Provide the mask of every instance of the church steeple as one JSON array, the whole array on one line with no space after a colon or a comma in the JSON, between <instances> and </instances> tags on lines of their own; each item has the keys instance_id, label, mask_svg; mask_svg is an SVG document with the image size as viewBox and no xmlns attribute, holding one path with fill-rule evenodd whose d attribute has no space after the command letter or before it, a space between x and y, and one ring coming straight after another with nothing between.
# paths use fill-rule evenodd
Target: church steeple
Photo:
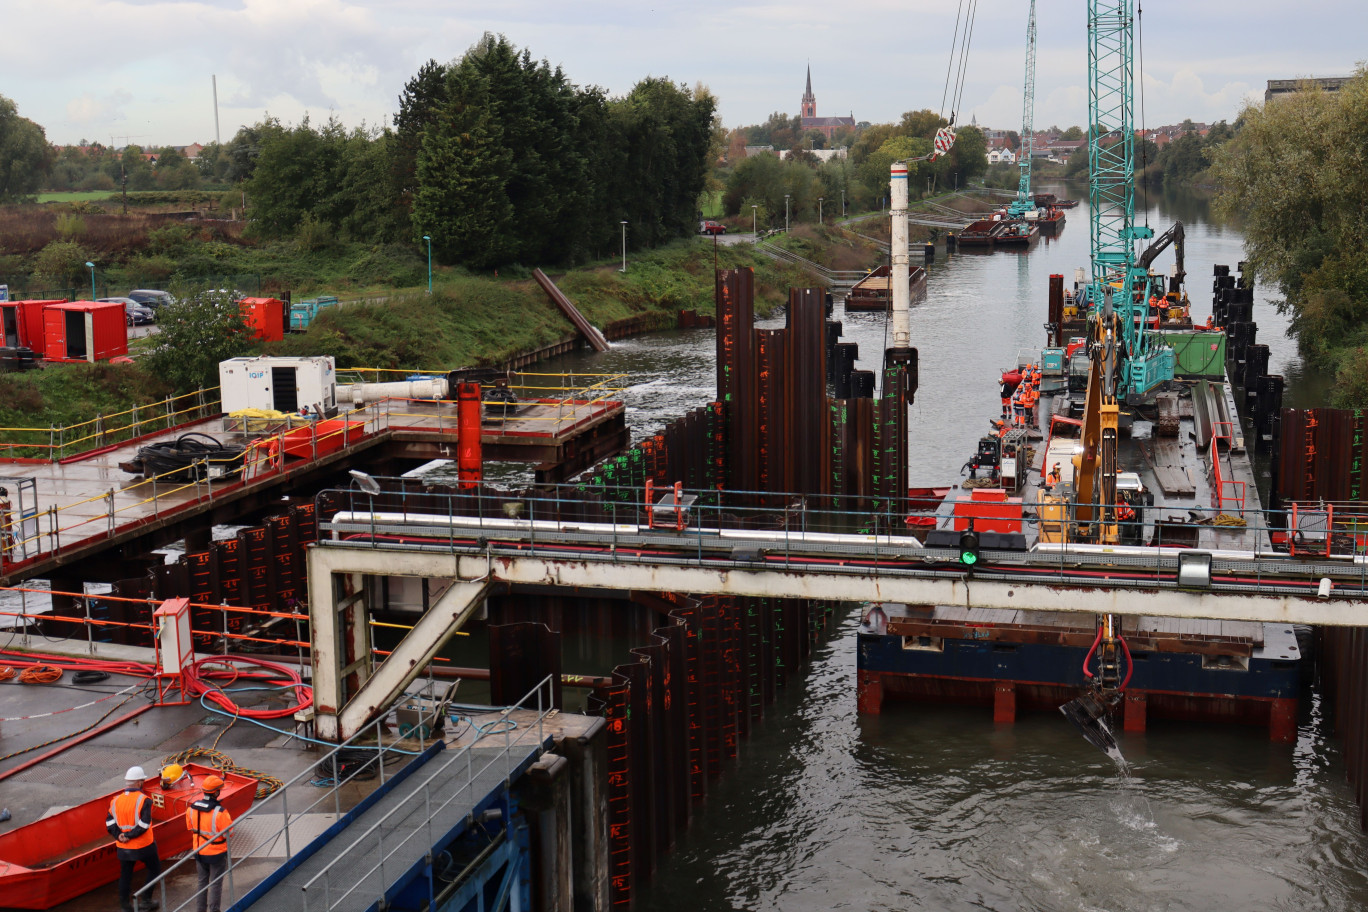
<instances>
[{"instance_id":1,"label":"church steeple","mask_svg":"<svg viewBox=\"0 0 1368 912\"><path fill-rule=\"evenodd\" d=\"M801 103L801 118L816 117L816 110L815 97L812 90L810 67L810 63L807 68L806 90Z\"/></svg>"}]
</instances>

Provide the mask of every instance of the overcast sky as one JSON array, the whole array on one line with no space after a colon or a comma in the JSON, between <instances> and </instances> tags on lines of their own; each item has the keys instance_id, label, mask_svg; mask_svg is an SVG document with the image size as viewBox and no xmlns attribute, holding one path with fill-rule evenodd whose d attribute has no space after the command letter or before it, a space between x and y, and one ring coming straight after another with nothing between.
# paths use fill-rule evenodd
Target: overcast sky
<instances>
[{"instance_id":1,"label":"overcast sky","mask_svg":"<svg viewBox=\"0 0 1368 912\"><path fill-rule=\"evenodd\" d=\"M57 144L89 140L152 146L213 141L215 128L211 75L217 74L221 139L269 113L287 122L335 115L347 126L388 124L403 85L425 60L458 58L484 31L501 32L517 45L563 69L571 81L621 94L647 74L712 88L728 127L760 122L775 110L797 114L809 60L819 115L854 115L858 121L886 122L913 108L940 110L959 0L823 0L666 2L659 0L177 0L0 0L5 33L0 89ZM1246 98L1261 98L1266 79L1347 74L1368 54L1368 4L1363 0L1149 0L1142 5L1145 123L1233 119ZM1020 127L1028 0L980 0L960 121L1011 129ZM1086 122L1086 0L1040 0L1036 127Z\"/></svg>"}]
</instances>

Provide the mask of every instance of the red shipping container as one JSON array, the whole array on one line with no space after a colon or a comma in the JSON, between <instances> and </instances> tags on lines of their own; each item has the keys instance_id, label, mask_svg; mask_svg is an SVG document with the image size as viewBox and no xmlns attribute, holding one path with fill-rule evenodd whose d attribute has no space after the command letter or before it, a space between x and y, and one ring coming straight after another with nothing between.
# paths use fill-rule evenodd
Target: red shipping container
<instances>
[{"instance_id":1,"label":"red shipping container","mask_svg":"<svg viewBox=\"0 0 1368 912\"><path fill-rule=\"evenodd\" d=\"M1018 497L1009 497L1003 488L971 488L970 498L957 500L954 505L954 530L966 531L970 519L974 519L974 528L976 532L1019 533L1022 529L1022 499Z\"/></svg>"},{"instance_id":2,"label":"red shipping container","mask_svg":"<svg viewBox=\"0 0 1368 912\"><path fill-rule=\"evenodd\" d=\"M239 305L248 325L253 329L255 337L264 341L282 341L284 333L285 306L283 301L273 298L248 297L240 300Z\"/></svg>"},{"instance_id":3,"label":"red shipping container","mask_svg":"<svg viewBox=\"0 0 1368 912\"><path fill-rule=\"evenodd\" d=\"M51 300L29 300L0 302L0 324L3 328L3 344L7 347L28 347L40 358L44 356L46 344L43 313L43 309L49 305L65 303L65 298Z\"/></svg>"},{"instance_id":4,"label":"red shipping container","mask_svg":"<svg viewBox=\"0 0 1368 912\"><path fill-rule=\"evenodd\" d=\"M52 362L95 362L125 355L128 351L125 305L119 302L76 301L49 305L43 309L45 331L45 360Z\"/></svg>"}]
</instances>

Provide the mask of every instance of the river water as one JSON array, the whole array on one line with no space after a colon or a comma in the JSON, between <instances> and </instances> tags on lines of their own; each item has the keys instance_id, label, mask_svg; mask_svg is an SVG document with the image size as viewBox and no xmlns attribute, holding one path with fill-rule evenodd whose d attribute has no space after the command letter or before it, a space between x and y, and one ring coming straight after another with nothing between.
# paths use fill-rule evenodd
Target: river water
<instances>
[{"instance_id":1,"label":"river water","mask_svg":"<svg viewBox=\"0 0 1368 912\"><path fill-rule=\"evenodd\" d=\"M715 788L690 829L640 894L638 908L682 912L911 909L940 910L1344 910L1368 908L1365 839L1324 704L1314 691L1305 692L1296 744L1271 745L1262 729L1158 722L1147 733L1120 735L1130 775L1083 741L1059 714L1024 714L1014 726L996 726L988 709L891 704L879 718L856 713L854 612L849 612L801 679L786 690L741 750L741 760ZM1088 265L1087 204L1081 204L1058 239L1024 254L941 257L930 265L927 299L912 310L913 341L920 351L921 383L911 415L912 485L950 484L998 407L996 377L1022 347L1042 345L1048 275ZM575 353L546 369L627 373L629 419L638 438L714 395L714 333L695 329L623 340L606 354ZM1237 229L1215 222L1203 201L1185 194L1152 198L1142 214L1159 233L1180 218L1187 228L1188 287L1198 323L1209 313L1211 264L1238 264L1243 240ZM1288 405L1318 405L1325 383L1303 371L1282 319L1261 290L1255 308L1260 340L1271 347L1270 370L1288 376ZM879 315L845 317L845 340L860 344L860 368L877 368L885 342Z\"/></svg>"}]
</instances>

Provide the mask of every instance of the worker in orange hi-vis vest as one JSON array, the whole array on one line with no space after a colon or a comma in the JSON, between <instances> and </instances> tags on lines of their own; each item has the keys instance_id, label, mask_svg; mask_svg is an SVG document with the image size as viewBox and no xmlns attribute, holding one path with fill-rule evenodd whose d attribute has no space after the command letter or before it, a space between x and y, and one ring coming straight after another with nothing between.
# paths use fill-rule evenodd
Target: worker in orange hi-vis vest
<instances>
[{"instance_id":1,"label":"worker in orange hi-vis vest","mask_svg":"<svg viewBox=\"0 0 1368 912\"><path fill-rule=\"evenodd\" d=\"M106 823L108 833L116 838L120 875L118 885L118 898L123 912L132 912L131 895L132 877L136 864L142 862L147 872L147 882L154 880L161 874L161 865L152 830L152 803L142 789L146 776L141 766L133 766L126 772L124 791L112 799ZM141 908L156 909L159 903L151 900Z\"/></svg>"},{"instance_id":2,"label":"worker in orange hi-vis vest","mask_svg":"<svg viewBox=\"0 0 1368 912\"><path fill-rule=\"evenodd\" d=\"M188 807L185 814L186 825L191 835L191 848L196 854L198 877L196 900L196 912L221 912L223 880L227 865L228 835L226 831L233 822L230 813L217 800L224 783L218 775L209 775L202 782L203 796Z\"/></svg>"}]
</instances>

